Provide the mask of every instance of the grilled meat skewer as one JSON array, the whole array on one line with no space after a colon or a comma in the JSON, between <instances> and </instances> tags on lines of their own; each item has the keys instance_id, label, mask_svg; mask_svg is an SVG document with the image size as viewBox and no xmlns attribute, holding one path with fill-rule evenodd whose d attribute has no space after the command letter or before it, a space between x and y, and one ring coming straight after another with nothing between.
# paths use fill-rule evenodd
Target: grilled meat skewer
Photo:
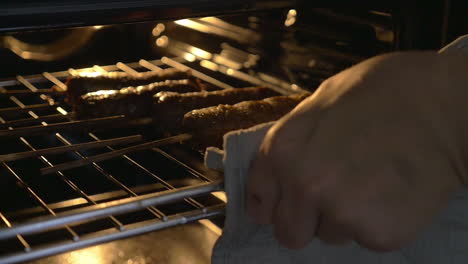
<instances>
[{"instance_id":1,"label":"grilled meat skewer","mask_svg":"<svg viewBox=\"0 0 468 264\"><path fill-rule=\"evenodd\" d=\"M158 71L143 72L136 75L132 75L124 72L92 73L81 73L70 77L66 82L67 89L66 92L69 103L74 104L77 99L82 95L91 92L103 90L118 90L125 87L136 86L168 80L191 79L196 80L191 74L190 71L183 71L173 68L169 68Z\"/></svg>"},{"instance_id":2,"label":"grilled meat skewer","mask_svg":"<svg viewBox=\"0 0 468 264\"><path fill-rule=\"evenodd\" d=\"M191 143L195 149L203 149L209 146L213 146L222 147L223 137L227 132L235 130L248 128L258 124L277 120L292 110L298 104L311 94L307 93L286 96L278 96L256 101L246 101L232 105L226 105L224 104L191 111L184 115L182 123L182 130L193 135Z\"/></svg>"},{"instance_id":3,"label":"grilled meat skewer","mask_svg":"<svg viewBox=\"0 0 468 264\"><path fill-rule=\"evenodd\" d=\"M152 96L157 93L162 91L189 92L200 91L201 87L196 84L194 80L184 79L186 80L170 80L134 87L128 87L117 90L103 90L87 93L76 99L73 105L74 109L78 118L91 118L118 115L125 115L129 117L138 117L150 115L152 109L153 101Z\"/></svg>"},{"instance_id":4,"label":"grilled meat skewer","mask_svg":"<svg viewBox=\"0 0 468 264\"><path fill-rule=\"evenodd\" d=\"M237 88L208 92L192 92L188 93L162 92L158 93L154 96L153 115L154 122L157 129L164 133L171 134L175 134L180 133L181 125L184 114L192 110L222 104L233 104L249 100L258 100L278 95L279 94L270 89L265 87L250 87L246 88Z\"/></svg>"}]
</instances>

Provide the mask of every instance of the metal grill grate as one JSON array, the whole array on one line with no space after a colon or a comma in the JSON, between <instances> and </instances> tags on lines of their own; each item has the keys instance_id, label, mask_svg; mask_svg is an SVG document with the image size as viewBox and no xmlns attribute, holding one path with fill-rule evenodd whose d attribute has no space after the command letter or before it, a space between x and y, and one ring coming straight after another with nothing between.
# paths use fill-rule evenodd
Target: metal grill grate
<instances>
[{"instance_id":1,"label":"metal grill grate","mask_svg":"<svg viewBox=\"0 0 468 264\"><path fill-rule=\"evenodd\" d=\"M117 153L134 142L142 143L141 132L149 129L147 120L129 120L122 116L78 121L71 120L68 105L60 103L50 87L54 85L65 89L63 81L72 71L124 71L131 74L141 71L156 71L164 67L173 67L184 70L190 68L196 77L222 88L230 88L245 83L266 85L284 93L285 88L231 69L225 69L219 72L225 73L223 80L216 79L188 65L195 62L177 58L172 59L164 57L160 60L146 61L125 64L120 62L114 65L90 68L30 76L19 76L15 79L0 82L0 140L3 147L0 154L0 191L3 197L0 201L0 263L16 263L102 243L207 218L222 216L226 200L217 195L222 189L222 175L204 169L201 155L180 145L152 146L146 149L97 162L88 161L86 165L64 171L58 170L51 174L41 175L39 170L46 170L64 162L85 161L92 156Z\"/></svg>"}]
</instances>

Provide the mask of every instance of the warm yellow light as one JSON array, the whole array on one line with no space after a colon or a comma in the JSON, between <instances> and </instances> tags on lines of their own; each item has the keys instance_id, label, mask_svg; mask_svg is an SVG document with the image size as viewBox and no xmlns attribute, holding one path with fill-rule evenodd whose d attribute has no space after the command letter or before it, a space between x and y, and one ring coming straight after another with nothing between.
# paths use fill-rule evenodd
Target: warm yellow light
<instances>
[{"instance_id":1,"label":"warm yellow light","mask_svg":"<svg viewBox=\"0 0 468 264\"><path fill-rule=\"evenodd\" d=\"M188 51L198 57L208 60L212 58L212 54L204 50L194 47L190 47Z\"/></svg>"},{"instance_id":2,"label":"warm yellow light","mask_svg":"<svg viewBox=\"0 0 468 264\"><path fill-rule=\"evenodd\" d=\"M101 72L93 71L83 71L78 73L80 75L78 76L87 77L96 77L102 75L102 73Z\"/></svg>"},{"instance_id":3,"label":"warm yellow light","mask_svg":"<svg viewBox=\"0 0 468 264\"><path fill-rule=\"evenodd\" d=\"M165 29L165 25L161 23L159 23L153 28L152 32L153 36L159 36Z\"/></svg>"},{"instance_id":4,"label":"warm yellow light","mask_svg":"<svg viewBox=\"0 0 468 264\"><path fill-rule=\"evenodd\" d=\"M218 71L218 65L210 61L206 60L202 60L200 63L201 66L205 68L209 69L213 71Z\"/></svg>"},{"instance_id":5,"label":"warm yellow light","mask_svg":"<svg viewBox=\"0 0 468 264\"><path fill-rule=\"evenodd\" d=\"M100 264L105 263L105 256L102 251L100 247L90 247L92 248L82 249L84 250L75 251L70 253L66 263L73 264L80 264L84 263L89 264Z\"/></svg>"},{"instance_id":6,"label":"warm yellow light","mask_svg":"<svg viewBox=\"0 0 468 264\"><path fill-rule=\"evenodd\" d=\"M166 47L168 45L169 41L168 37L166 36L163 36L159 37L156 41L156 45L159 47Z\"/></svg>"},{"instance_id":7,"label":"warm yellow light","mask_svg":"<svg viewBox=\"0 0 468 264\"><path fill-rule=\"evenodd\" d=\"M295 24L296 20L297 12L295 9L292 9L288 11L287 17L284 23L285 26L288 27L289 27Z\"/></svg>"},{"instance_id":8,"label":"warm yellow light","mask_svg":"<svg viewBox=\"0 0 468 264\"><path fill-rule=\"evenodd\" d=\"M184 59L190 62L192 62L196 60L196 58L193 54L187 53L186 52L183 56Z\"/></svg>"},{"instance_id":9,"label":"warm yellow light","mask_svg":"<svg viewBox=\"0 0 468 264\"><path fill-rule=\"evenodd\" d=\"M101 25L98 25L94 26L94 29L98 30L99 29L103 28L103 26Z\"/></svg>"},{"instance_id":10,"label":"warm yellow light","mask_svg":"<svg viewBox=\"0 0 468 264\"><path fill-rule=\"evenodd\" d=\"M294 9L292 9L288 11L288 15L291 16L296 16L297 15L297 11Z\"/></svg>"}]
</instances>

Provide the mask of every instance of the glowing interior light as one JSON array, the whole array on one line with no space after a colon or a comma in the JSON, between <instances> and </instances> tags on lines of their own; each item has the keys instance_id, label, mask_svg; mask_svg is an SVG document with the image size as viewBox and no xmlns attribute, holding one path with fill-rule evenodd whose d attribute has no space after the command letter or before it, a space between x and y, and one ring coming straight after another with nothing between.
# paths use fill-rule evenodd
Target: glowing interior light
<instances>
[{"instance_id":1,"label":"glowing interior light","mask_svg":"<svg viewBox=\"0 0 468 264\"><path fill-rule=\"evenodd\" d=\"M98 30L104 27L101 25L97 25L93 27L95 28L94 29Z\"/></svg>"}]
</instances>

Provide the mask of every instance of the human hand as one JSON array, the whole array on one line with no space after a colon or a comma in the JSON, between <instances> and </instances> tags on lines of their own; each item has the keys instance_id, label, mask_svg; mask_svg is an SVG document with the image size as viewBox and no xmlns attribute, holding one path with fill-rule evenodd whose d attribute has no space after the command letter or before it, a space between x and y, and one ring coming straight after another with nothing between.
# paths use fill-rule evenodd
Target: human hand
<instances>
[{"instance_id":1,"label":"human hand","mask_svg":"<svg viewBox=\"0 0 468 264\"><path fill-rule=\"evenodd\" d=\"M315 93L272 127L266 136L252 165L248 185L248 211L260 224L272 224L278 241L289 248L302 248L316 236L326 243L339 244L354 241L372 250L381 251L395 250L412 241L423 228L428 225L467 178L464 135L465 130L459 124L462 120L467 121L468 111L460 113L465 104L456 90L463 85L452 80L466 78L463 73L455 73L454 69L462 64L468 66L466 62L455 57L447 58L432 52L406 52L375 57L346 70L325 81Z\"/></svg>"}]
</instances>

